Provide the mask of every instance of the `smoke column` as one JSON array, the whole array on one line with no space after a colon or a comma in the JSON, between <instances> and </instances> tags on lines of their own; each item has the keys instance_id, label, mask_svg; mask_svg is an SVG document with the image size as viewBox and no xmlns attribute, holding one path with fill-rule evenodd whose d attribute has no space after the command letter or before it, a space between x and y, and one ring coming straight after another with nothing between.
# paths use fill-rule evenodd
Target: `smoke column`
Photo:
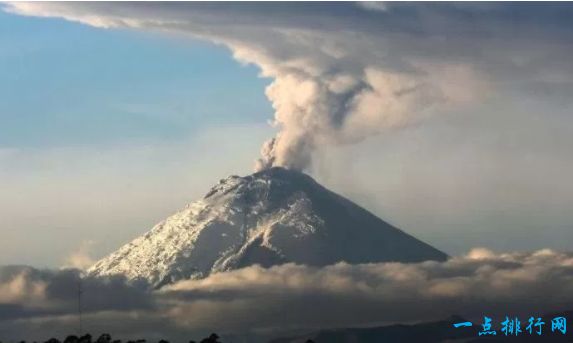
<instances>
[{"instance_id":1,"label":"smoke column","mask_svg":"<svg viewBox=\"0 0 573 343\"><path fill-rule=\"evenodd\" d=\"M351 73L344 70L313 75L303 68L273 74L274 81L267 89L266 94L275 109L274 123L279 129L277 136L266 142L261 150L262 157L257 161L256 169L260 170L274 166L280 166L300 170L310 167L314 151L322 145L352 144L371 136L378 135L386 129L406 124L430 112L435 105L445 101L443 91L420 75L395 73L380 69L375 66L361 66Z\"/></svg>"},{"instance_id":2,"label":"smoke column","mask_svg":"<svg viewBox=\"0 0 573 343\"><path fill-rule=\"evenodd\" d=\"M428 17L422 22L415 7L397 4L378 6L345 3L323 6L308 4L265 4L254 6L247 4L228 4L221 6L212 4L167 3L163 4L95 3L14 3L6 5L9 11L27 15L60 17L104 28L125 27L169 32L188 35L228 47L239 61L256 65L261 69L261 75L274 79L265 92L275 111L273 123L279 133L264 144L256 164L258 170L278 166L299 170L311 168L313 157L321 146L353 144L391 128L408 124L453 104L466 102L484 90L483 78L465 54L466 39L458 39L457 20L450 23L436 15L437 25ZM392 14L393 7L401 9L399 17ZM472 28L478 35L483 28ZM430 41L431 36L439 39Z\"/></svg>"}]
</instances>

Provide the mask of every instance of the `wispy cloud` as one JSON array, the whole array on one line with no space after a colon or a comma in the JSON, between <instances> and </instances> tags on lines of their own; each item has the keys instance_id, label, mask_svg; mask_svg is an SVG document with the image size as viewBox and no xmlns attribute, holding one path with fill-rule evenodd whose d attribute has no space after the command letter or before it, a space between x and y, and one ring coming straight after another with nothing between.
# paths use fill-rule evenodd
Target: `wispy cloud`
<instances>
[{"instance_id":1,"label":"wispy cloud","mask_svg":"<svg viewBox=\"0 0 573 343\"><path fill-rule=\"evenodd\" d=\"M80 243L79 247L67 256L64 263L64 267L70 268L74 268L80 270L84 270L93 265L95 262L91 255L93 246L95 242L91 240L86 240Z\"/></svg>"}]
</instances>

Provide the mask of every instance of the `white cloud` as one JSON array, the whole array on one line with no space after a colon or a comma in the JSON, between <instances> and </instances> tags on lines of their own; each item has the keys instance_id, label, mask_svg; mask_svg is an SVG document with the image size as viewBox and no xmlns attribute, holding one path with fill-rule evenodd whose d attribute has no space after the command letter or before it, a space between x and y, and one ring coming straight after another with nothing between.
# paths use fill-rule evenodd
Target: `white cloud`
<instances>
[{"instance_id":1,"label":"white cloud","mask_svg":"<svg viewBox=\"0 0 573 343\"><path fill-rule=\"evenodd\" d=\"M84 270L91 266L96 262L91 256L93 246L95 242L91 240L86 240L81 242L78 248L76 249L67 256L64 263L64 268L72 268L80 270Z\"/></svg>"},{"instance_id":2,"label":"white cloud","mask_svg":"<svg viewBox=\"0 0 573 343\"><path fill-rule=\"evenodd\" d=\"M300 327L352 326L399 321L437 320L456 314L476 318L484 314L499 315L506 313L522 314L531 311L538 313L567 309L573 305L573 255L544 250L531 253L496 253L481 249L472 251L466 256L456 257L446 262L427 262L416 264L388 263L357 265L339 264L322 268L316 268L291 264L265 269L255 266L235 271L211 275L207 279L183 281L161 291L162 296L178 298L176 309L169 311L181 325L192 327L196 324L195 318L200 313L223 327L238 329L240 325L259 328ZM281 313L273 312L280 307Z\"/></svg>"},{"instance_id":3,"label":"white cloud","mask_svg":"<svg viewBox=\"0 0 573 343\"><path fill-rule=\"evenodd\" d=\"M383 12L388 10L388 6L386 2L382 1L361 1L357 3L357 5L364 8L364 9L376 11L381 11Z\"/></svg>"},{"instance_id":4,"label":"white cloud","mask_svg":"<svg viewBox=\"0 0 573 343\"><path fill-rule=\"evenodd\" d=\"M428 262L413 264L389 263L350 265L342 263L321 268L290 264L265 269L257 266L212 275L204 279L183 281L157 291L147 292L138 287L126 285L121 278L109 280L84 279L86 328L99 328L114 320L125 318L125 326L107 326L111 333L137 337L143 332L154 331L159 334L187 337L210 331L225 333L283 333L290 330L371 325L398 322L441 320L455 314L478 319L485 314L490 316L540 314L573 309L573 255L545 249L530 253L495 253L482 248L444 262ZM10 290L0 303L13 305L0 316L0 329L16 323L20 329L29 326L31 332L39 332L38 321L50 322L50 329L60 328L63 333L76 310L77 273L68 271L50 272L31 269L16 269L0 268L0 290Z\"/></svg>"},{"instance_id":5,"label":"white cloud","mask_svg":"<svg viewBox=\"0 0 573 343\"><path fill-rule=\"evenodd\" d=\"M452 106L468 106L504 89L518 90L527 85L540 82L549 87L555 86L552 75L573 75L573 70L565 64L571 51L562 44L569 37L552 25L553 18L572 9L546 5L541 13L523 5L516 10L515 5L463 6L452 4L393 4L367 3L338 4L325 7L296 4L281 6L266 5L220 6L213 4L75 4L16 3L7 5L9 11L26 15L55 16L100 27L128 27L184 33L228 46L238 60L260 66L263 75L275 79L266 92L275 109L275 124L281 132L265 146L259 168L273 164L302 169L309 168L318 147L335 144L353 144L380 133L396 125L414 123L429 114L448 112ZM539 51L552 51L547 56ZM466 18L474 18L469 24Z\"/></svg>"}]
</instances>

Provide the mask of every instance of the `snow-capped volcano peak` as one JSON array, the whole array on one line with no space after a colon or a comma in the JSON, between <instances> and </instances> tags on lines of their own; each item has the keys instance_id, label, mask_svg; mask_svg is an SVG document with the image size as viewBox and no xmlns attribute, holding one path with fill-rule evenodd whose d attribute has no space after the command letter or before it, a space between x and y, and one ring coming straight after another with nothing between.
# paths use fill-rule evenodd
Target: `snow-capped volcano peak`
<instances>
[{"instance_id":1,"label":"snow-capped volcano peak","mask_svg":"<svg viewBox=\"0 0 573 343\"><path fill-rule=\"evenodd\" d=\"M203 199L190 204L185 208L156 225L153 229L92 266L88 272L95 277L123 273L129 280L144 279L156 288L180 279L205 277L213 272L238 268L254 264L266 266L289 262L313 265L326 265L338 262L359 263L390 261L413 262L428 260L444 260L447 255L393 227L359 206L319 185L308 175L295 171L282 168L271 168L245 177L231 176L222 180L209 191Z\"/></svg>"}]
</instances>

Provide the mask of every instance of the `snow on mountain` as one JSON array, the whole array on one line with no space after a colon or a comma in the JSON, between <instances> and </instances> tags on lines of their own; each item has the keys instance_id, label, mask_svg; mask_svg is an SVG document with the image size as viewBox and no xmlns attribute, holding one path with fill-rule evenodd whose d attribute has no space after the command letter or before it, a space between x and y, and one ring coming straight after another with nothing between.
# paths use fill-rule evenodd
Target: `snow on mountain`
<instances>
[{"instance_id":1,"label":"snow on mountain","mask_svg":"<svg viewBox=\"0 0 573 343\"><path fill-rule=\"evenodd\" d=\"M361 263L390 261L413 262L428 260L445 260L447 255L388 224L359 206L321 186L306 174L281 168L273 168L244 177L232 176L222 180L210 190L204 198L190 204L185 208L156 225L152 230L99 261L87 271L95 277L122 273L130 280L142 279L157 287L182 279L204 277L214 272L239 268L254 264L259 264L266 267L287 262L321 266L343 261L350 263Z\"/></svg>"}]
</instances>

